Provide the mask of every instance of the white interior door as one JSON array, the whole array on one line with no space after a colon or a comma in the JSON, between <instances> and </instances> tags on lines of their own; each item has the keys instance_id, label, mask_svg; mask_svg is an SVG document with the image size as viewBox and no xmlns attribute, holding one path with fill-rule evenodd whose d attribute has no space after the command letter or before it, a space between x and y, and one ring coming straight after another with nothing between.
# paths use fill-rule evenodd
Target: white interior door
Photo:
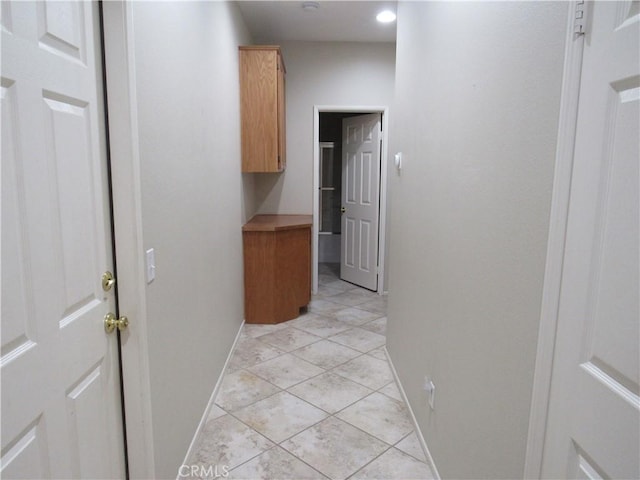
<instances>
[{"instance_id":1,"label":"white interior door","mask_svg":"<svg viewBox=\"0 0 640 480\"><path fill-rule=\"evenodd\" d=\"M638 2L593 2L592 21L585 43L575 150L567 228L567 233L546 437L544 446L542 476L546 478L640 478L639 315L639 237L640 49L640 10Z\"/></svg>"},{"instance_id":2,"label":"white interior door","mask_svg":"<svg viewBox=\"0 0 640 480\"><path fill-rule=\"evenodd\" d=\"M341 278L345 280L371 290L377 290L378 273L377 269L378 245L380 165L381 141L382 137L380 113L345 118L343 122L342 169L342 212L341 235Z\"/></svg>"},{"instance_id":3,"label":"white interior door","mask_svg":"<svg viewBox=\"0 0 640 480\"><path fill-rule=\"evenodd\" d=\"M104 332L103 317L115 308L114 290L103 292L100 275L113 267L102 95L98 2L2 2L2 41L1 88L2 129L2 183L1 252L2 272L0 373L2 381L1 408L1 474L3 478L124 478L124 456L117 337Z\"/></svg>"}]
</instances>

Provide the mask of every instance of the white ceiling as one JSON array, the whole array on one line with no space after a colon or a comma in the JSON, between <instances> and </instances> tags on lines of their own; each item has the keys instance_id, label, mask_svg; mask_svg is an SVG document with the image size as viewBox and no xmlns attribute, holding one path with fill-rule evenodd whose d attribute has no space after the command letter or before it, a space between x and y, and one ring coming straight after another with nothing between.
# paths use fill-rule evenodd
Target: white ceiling
<instances>
[{"instance_id":1,"label":"white ceiling","mask_svg":"<svg viewBox=\"0 0 640 480\"><path fill-rule=\"evenodd\" d=\"M238 4L246 24L253 36L256 43L275 44L287 41L342 41L365 42L396 42L396 23L382 24L376 21L375 17L381 10L389 9L395 12L397 1L368 1L364 0L354 1L331 0L318 2L320 6L316 11L305 11L302 7L303 1L278 0L274 1L258 1L238 0Z\"/></svg>"}]
</instances>

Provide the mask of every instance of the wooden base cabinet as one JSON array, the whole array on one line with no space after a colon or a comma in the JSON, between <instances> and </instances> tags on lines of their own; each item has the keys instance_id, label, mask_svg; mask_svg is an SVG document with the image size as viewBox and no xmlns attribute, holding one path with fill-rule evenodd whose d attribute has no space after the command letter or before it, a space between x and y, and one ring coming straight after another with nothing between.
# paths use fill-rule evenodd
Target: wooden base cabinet
<instances>
[{"instance_id":1,"label":"wooden base cabinet","mask_svg":"<svg viewBox=\"0 0 640 480\"><path fill-rule=\"evenodd\" d=\"M308 215L256 215L243 228L244 274L245 298L245 323L273 324L297 318L301 308L308 306L311 296L311 235L312 217Z\"/></svg>"}]
</instances>

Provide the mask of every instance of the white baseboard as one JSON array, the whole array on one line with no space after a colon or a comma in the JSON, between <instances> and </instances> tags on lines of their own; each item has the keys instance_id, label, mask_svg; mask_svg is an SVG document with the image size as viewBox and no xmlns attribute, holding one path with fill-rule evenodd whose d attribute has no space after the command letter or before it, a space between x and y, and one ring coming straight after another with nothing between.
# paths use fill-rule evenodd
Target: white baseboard
<instances>
[{"instance_id":1,"label":"white baseboard","mask_svg":"<svg viewBox=\"0 0 640 480\"><path fill-rule=\"evenodd\" d=\"M205 425L211 409L214 403L228 365L236 348L236 346L239 340L245 321L243 320L237 333L235 339L227 357L220 375L215 385L207 405L190 444L183 461L183 465L187 464L190 458L200 433ZM179 474L175 480L182 480Z\"/></svg>"},{"instance_id":2,"label":"white baseboard","mask_svg":"<svg viewBox=\"0 0 640 480\"><path fill-rule=\"evenodd\" d=\"M410 403L403 388L396 370L385 346L384 350L394 378L396 382L397 386L406 405L413 423L416 434L421 447L425 455L427 463L431 469L435 480L440 480L440 476L434 461L432 457L413 411Z\"/></svg>"}]
</instances>

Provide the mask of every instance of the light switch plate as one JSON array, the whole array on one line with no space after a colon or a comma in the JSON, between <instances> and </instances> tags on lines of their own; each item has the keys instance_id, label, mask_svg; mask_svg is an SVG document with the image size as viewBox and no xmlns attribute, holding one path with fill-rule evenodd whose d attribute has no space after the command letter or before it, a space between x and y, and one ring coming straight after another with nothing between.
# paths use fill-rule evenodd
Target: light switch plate
<instances>
[{"instance_id":1,"label":"light switch plate","mask_svg":"<svg viewBox=\"0 0 640 480\"><path fill-rule=\"evenodd\" d=\"M400 171L402 168L402 159L403 155L402 152L399 152L394 155L394 163L398 171Z\"/></svg>"},{"instance_id":2,"label":"light switch plate","mask_svg":"<svg viewBox=\"0 0 640 480\"><path fill-rule=\"evenodd\" d=\"M155 262L155 252L153 248L146 250L146 271L147 283L150 284L155 278L156 267Z\"/></svg>"}]
</instances>

